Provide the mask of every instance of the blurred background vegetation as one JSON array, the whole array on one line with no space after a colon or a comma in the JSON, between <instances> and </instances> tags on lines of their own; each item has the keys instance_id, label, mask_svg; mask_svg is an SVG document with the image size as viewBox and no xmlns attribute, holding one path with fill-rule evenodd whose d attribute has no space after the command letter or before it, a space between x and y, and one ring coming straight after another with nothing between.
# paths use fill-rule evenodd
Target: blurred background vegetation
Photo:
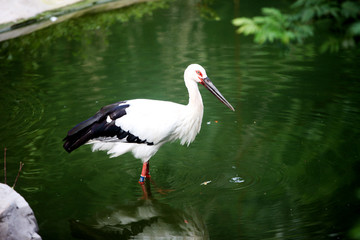
<instances>
[{"instance_id":1,"label":"blurred background vegetation","mask_svg":"<svg viewBox=\"0 0 360 240\"><path fill-rule=\"evenodd\" d=\"M23 61L23 68L30 69L36 69L40 65L34 60L48 53L40 50L46 47L51 46L56 39L63 38L69 41L80 42L82 47L78 47L78 52L72 53L87 58L92 51L87 47L99 41L98 48L103 49L108 45L107 36L111 34L110 27L115 23L125 23L132 19L136 21L147 15L151 15L157 9L166 8L171 0L161 0L159 1L152 1L136 4L118 9L108 11L107 14L96 13L92 14L91 13L81 17L75 17L61 23L52 25L42 31L35 31L25 36L7 40L0 42L0 60L3 66L19 58L24 58L24 53L28 57L28 61ZM52 12L42 14L47 15L46 19L52 15ZM41 14L40 18L44 18Z\"/></svg>"},{"instance_id":2,"label":"blurred background vegetation","mask_svg":"<svg viewBox=\"0 0 360 240\"><path fill-rule=\"evenodd\" d=\"M354 48L359 46L360 29L360 2L356 0L342 0L338 1L320 0L298 0L289 7L289 11L285 13L276 8L262 8L262 16L256 16L252 18L241 17L233 19L232 23L238 27L237 33L247 35L254 35L254 42L261 44L266 43L281 42L282 44L289 45L293 43L303 43L307 39L314 36L321 38L320 52L335 52L344 49Z\"/></svg>"}]
</instances>

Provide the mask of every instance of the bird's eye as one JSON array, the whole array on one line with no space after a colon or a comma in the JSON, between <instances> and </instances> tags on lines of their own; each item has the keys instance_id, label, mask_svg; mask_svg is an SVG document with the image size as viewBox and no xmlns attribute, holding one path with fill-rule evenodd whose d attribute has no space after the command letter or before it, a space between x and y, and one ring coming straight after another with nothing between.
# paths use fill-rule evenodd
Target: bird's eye
<instances>
[{"instance_id":1,"label":"bird's eye","mask_svg":"<svg viewBox=\"0 0 360 240\"><path fill-rule=\"evenodd\" d=\"M203 76L201 72L198 70L196 70L196 74L202 77Z\"/></svg>"}]
</instances>

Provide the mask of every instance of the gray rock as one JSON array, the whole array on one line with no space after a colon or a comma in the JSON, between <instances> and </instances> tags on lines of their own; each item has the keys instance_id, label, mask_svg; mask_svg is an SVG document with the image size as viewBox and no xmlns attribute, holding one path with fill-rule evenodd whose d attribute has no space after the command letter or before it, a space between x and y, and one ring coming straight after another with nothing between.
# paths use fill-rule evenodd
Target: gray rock
<instances>
[{"instance_id":1,"label":"gray rock","mask_svg":"<svg viewBox=\"0 0 360 240\"><path fill-rule=\"evenodd\" d=\"M41 236L37 233L38 229L37 222L33 212L29 205L23 197L10 187L8 185L0 183L0 240L41 240Z\"/></svg>"}]
</instances>

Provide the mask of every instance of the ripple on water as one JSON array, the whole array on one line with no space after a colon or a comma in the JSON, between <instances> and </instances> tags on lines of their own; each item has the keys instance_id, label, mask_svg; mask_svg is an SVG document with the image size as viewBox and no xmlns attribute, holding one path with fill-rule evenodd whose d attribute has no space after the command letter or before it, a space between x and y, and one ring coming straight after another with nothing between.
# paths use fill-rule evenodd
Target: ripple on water
<instances>
[{"instance_id":1,"label":"ripple on water","mask_svg":"<svg viewBox=\"0 0 360 240\"><path fill-rule=\"evenodd\" d=\"M234 166L223 176L218 179L219 183L222 187L228 188L232 190L237 191L243 190L260 192L262 193L271 191L276 188L280 185L284 184L287 180L282 166L278 165L271 165L265 162L259 161L251 161L250 166L245 163L241 166L236 167Z\"/></svg>"},{"instance_id":2,"label":"ripple on water","mask_svg":"<svg viewBox=\"0 0 360 240\"><path fill-rule=\"evenodd\" d=\"M246 181L242 178L237 176L232 178L228 181L231 183L243 183Z\"/></svg>"},{"instance_id":3,"label":"ripple on water","mask_svg":"<svg viewBox=\"0 0 360 240\"><path fill-rule=\"evenodd\" d=\"M29 87L24 88L23 87L19 88L14 88L6 89L6 93L4 93L10 101L6 107L3 122L3 127L10 129L16 129L16 132L20 137L27 134L32 127L41 121L43 117L44 113L44 107L43 103L40 99L38 89Z\"/></svg>"}]
</instances>

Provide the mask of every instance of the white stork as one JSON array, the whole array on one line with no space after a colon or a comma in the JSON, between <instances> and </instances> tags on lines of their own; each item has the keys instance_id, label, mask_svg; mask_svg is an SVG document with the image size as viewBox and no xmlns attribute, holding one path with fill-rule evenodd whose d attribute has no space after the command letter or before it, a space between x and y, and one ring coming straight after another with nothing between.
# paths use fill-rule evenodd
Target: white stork
<instances>
[{"instance_id":1,"label":"white stork","mask_svg":"<svg viewBox=\"0 0 360 240\"><path fill-rule=\"evenodd\" d=\"M149 171L149 160L159 149L164 143L179 139L182 145L191 143L199 132L203 116L203 102L198 87L198 83L203 85L223 103L233 111L235 110L231 105L222 95L207 76L205 69L201 66L197 64L191 64L186 69L184 73L184 79L189 95L189 101L187 105L166 101L139 99L123 101L108 105L102 108L92 117L80 123L70 130L64 140L64 147L66 151L71 152L84 144L92 144L92 151L104 150L112 157L116 157L131 151L134 157L142 160L143 165L139 183L143 184L146 178L150 178Z\"/></svg>"}]
</instances>

